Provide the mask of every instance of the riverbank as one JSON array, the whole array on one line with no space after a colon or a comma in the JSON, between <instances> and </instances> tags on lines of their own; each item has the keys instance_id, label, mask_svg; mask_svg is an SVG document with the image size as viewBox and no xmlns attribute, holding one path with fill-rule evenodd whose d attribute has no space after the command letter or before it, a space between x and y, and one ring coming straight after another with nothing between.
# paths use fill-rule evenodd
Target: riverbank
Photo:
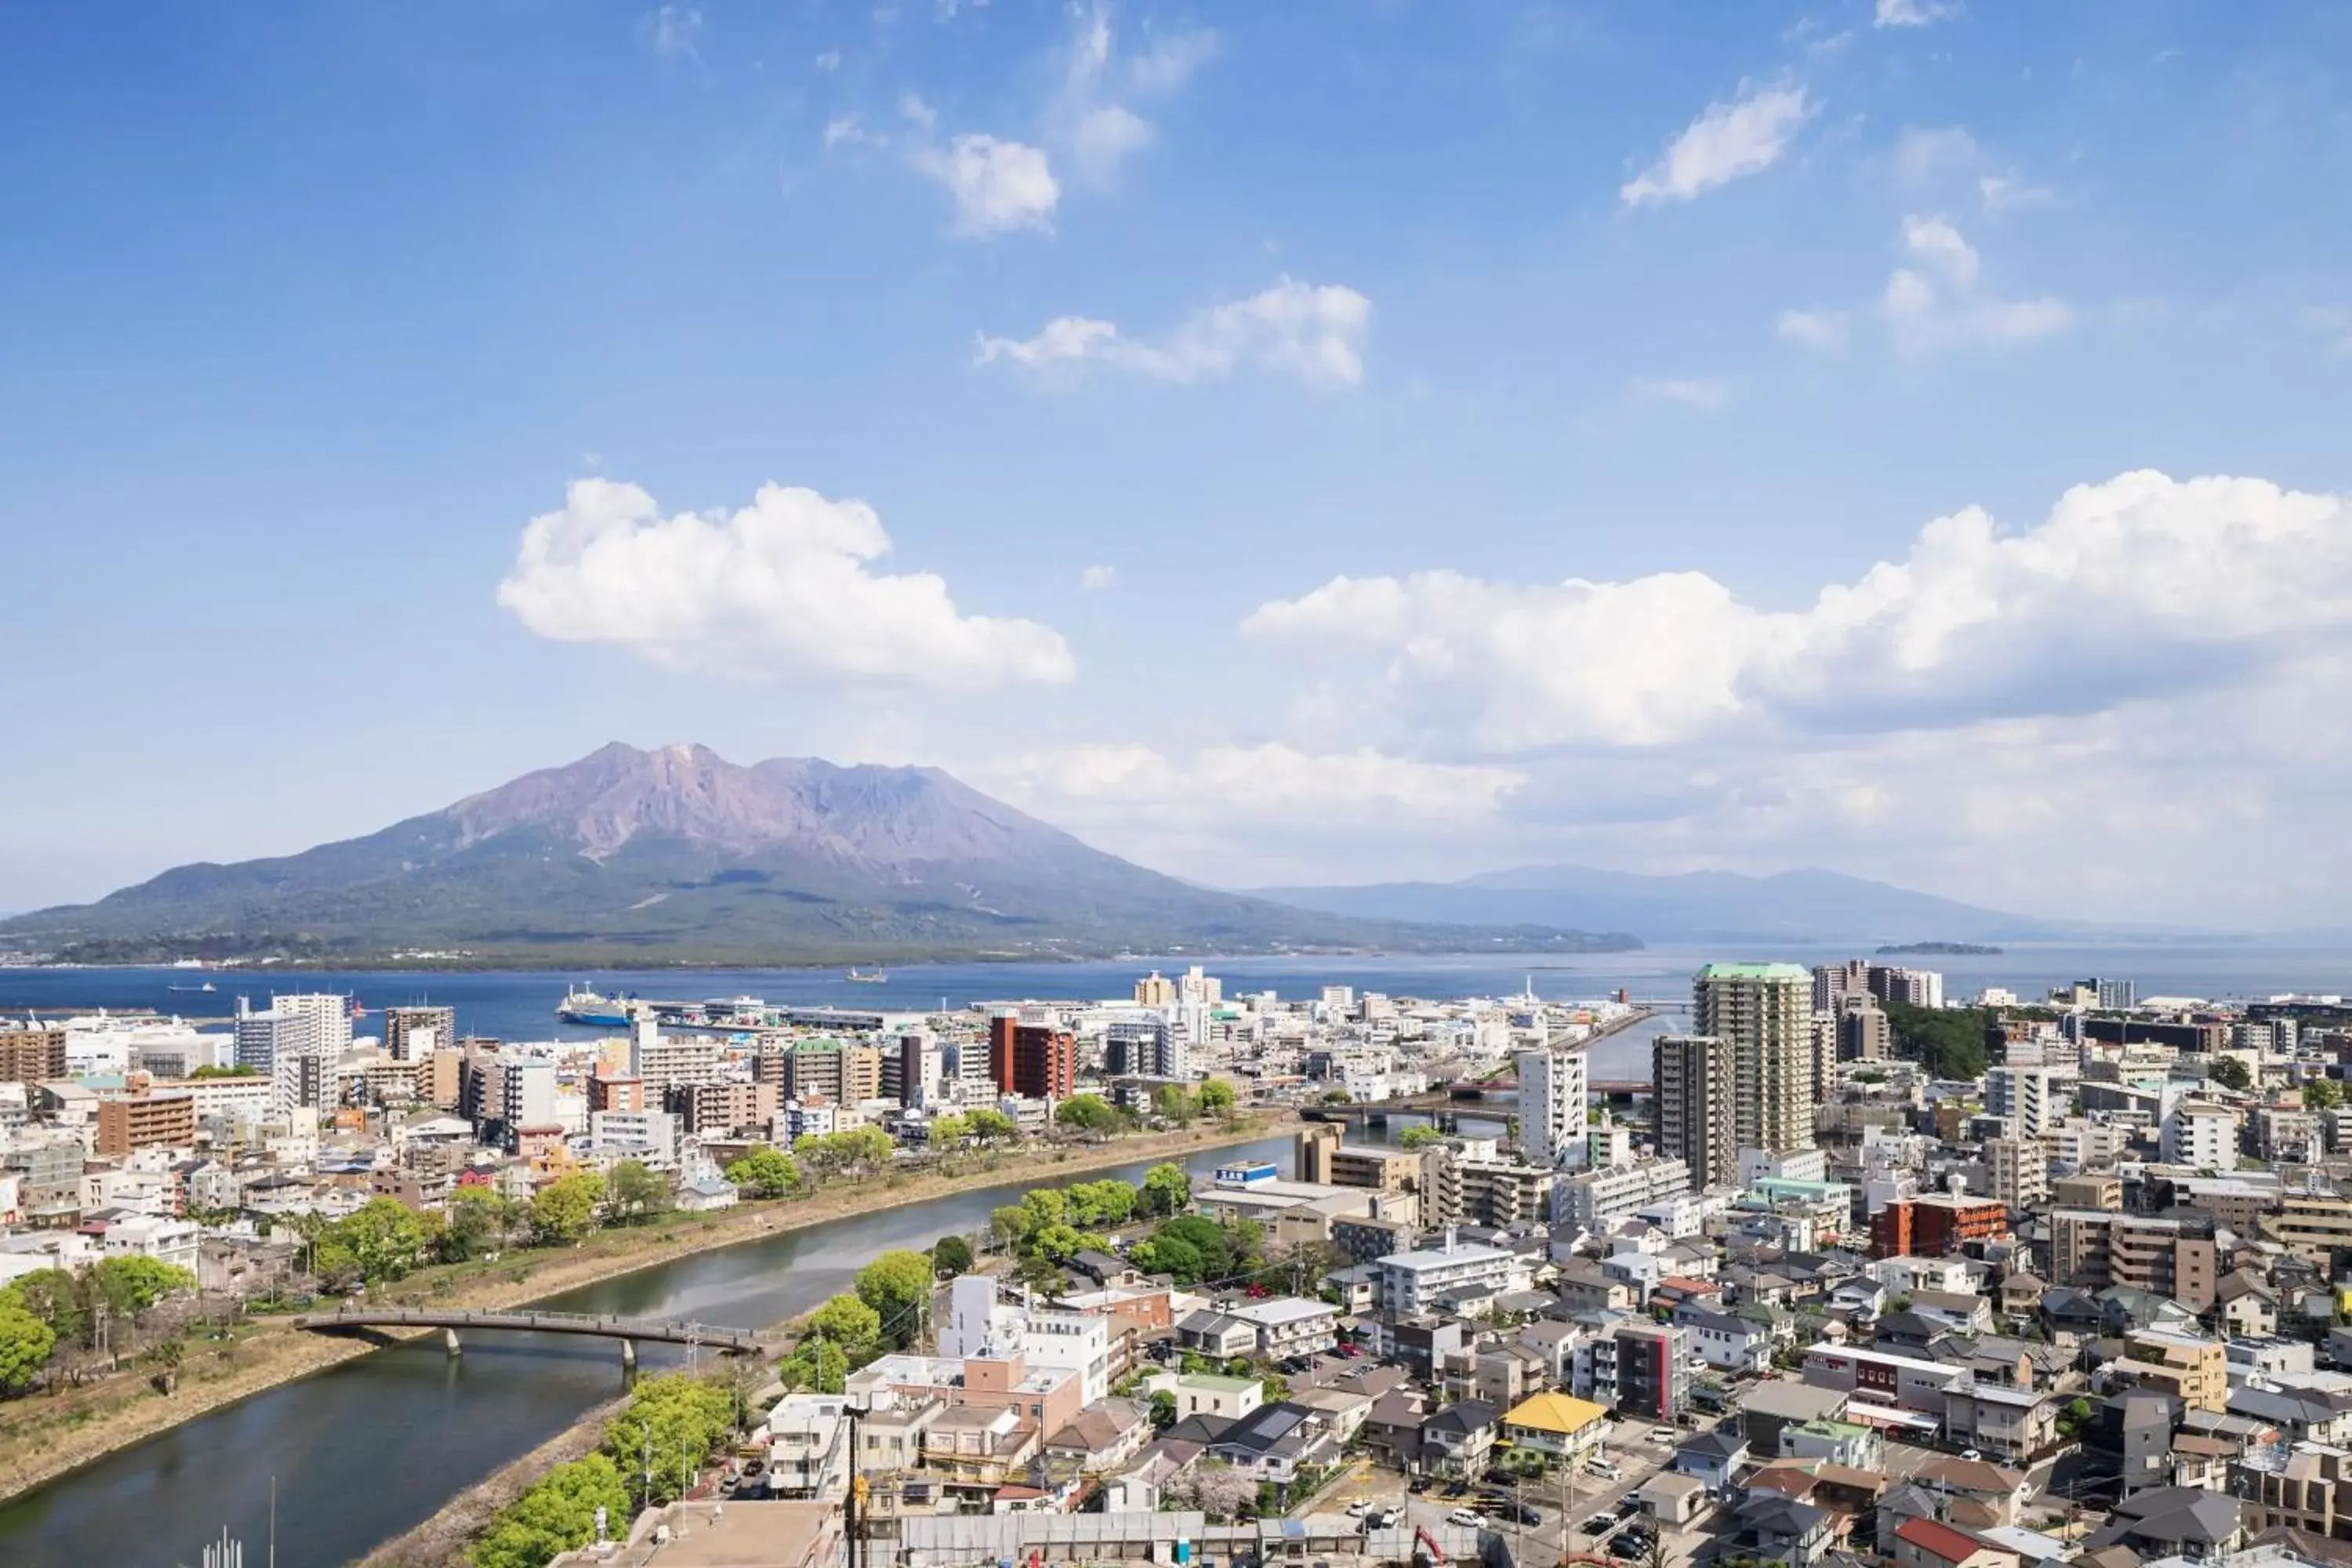
<instances>
[{"instance_id":1,"label":"riverbank","mask_svg":"<svg viewBox=\"0 0 2352 1568\"><path fill-rule=\"evenodd\" d=\"M589 1409L572 1426L466 1490L423 1522L370 1552L356 1568L439 1568L458 1561L459 1552L488 1528L493 1519L557 1466L582 1458L599 1448L606 1424L627 1405L630 1396L622 1394Z\"/></svg>"},{"instance_id":2,"label":"riverbank","mask_svg":"<svg viewBox=\"0 0 2352 1568\"><path fill-rule=\"evenodd\" d=\"M719 1215L677 1218L657 1227L602 1231L575 1247L509 1254L496 1261L435 1268L404 1279L386 1298L450 1308L507 1309L705 1252L856 1215L996 1186L1051 1184L1103 1169L1168 1159L1285 1133L1297 1123L1287 1110L1255 1113L1234 1122L1088 1143L970 1156L951 1170L833 1184L807 1196L745 1204ZM191 1343L174 1394L161 1394L141 1376L126 1373L89 1388L34 1396L0 1406L0 1502L14 1498L171 1427L372 1352L376 1342L292 1330L280 1321L258 1319L228 1341Z\"/></svg>"}]
</instances>

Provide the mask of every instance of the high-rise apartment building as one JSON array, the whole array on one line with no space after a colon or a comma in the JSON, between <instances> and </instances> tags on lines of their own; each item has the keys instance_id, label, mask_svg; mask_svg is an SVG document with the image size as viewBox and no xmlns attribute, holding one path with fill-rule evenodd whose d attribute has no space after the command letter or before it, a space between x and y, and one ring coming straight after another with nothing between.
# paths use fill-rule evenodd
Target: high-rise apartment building
<instances>
[{"instance_id":1,"label":"high-rise apartment building","mask_svg":"<svg viewBox=\"0 0 2352 1568\"><path fill-rule=\"evenodd\" d=\"M140 1148L153 1146L182 1148L194 1145L196 1121L194 1098L184 1093L129 1097L101 1100L98 1107L95 1151L100 1158L121 1158Z\"/></svg>"},{"instance_id":2,"label":"high-rise apartment building","mask_svg":"<svg viewBox=\"0 0 2352 1568\"><path fill-rule=\"evenodd\" d=\"M1855 994L1868 994L1871 965L1865 959L1853 959L1843 963L1819 965L1811 973L1813 1010L1835 1013L1840 1011L1846 998Z\"/></svg>"},{"instance_id":3,"label":"high-rise apartment building","mask_svg":"<svg viewBox=\"0 0 2352 1568\"><path fill-rule=\"evenodd\" d=\"M0 1082L35 1083L62 1079L68 1077L66 1032L60 1028L0 1028Z\"/></svg>"},{"instance_id":4,"label":"high-rise apartment building","mask_svg":"<svg viewBox=\"0 0 2352 1568\"><path fill-rule=\"evenodd\" d=\"M1569 1164L1580 1169L1586 1163L1589 1069L1586 1053L1580 1047L1563 1049L1542 1048L1519 1052L1517 1061L1520 1142L1528 1164L1549 1171Z\"/></svg>"},{"instance_id":5,"label":"high-rise apartment building","mask_svg":"<svg viewBox=\"0 0 2352 1568\"><path fill-rule=\"evenodd\" d=\"M2046 1146L2036 1137L1998 1137L1988 1140L1983 1148L1992 1196L2012 1213L2024 1213L2042 1206L2049 1197L2049 1160Z\"/></svg>"},{"instance_id":6,"label":"high-rise apartment building","mask_svg":"<svg viewBox=\"0 0 2352 1568\"><path fill-rule=\"evenodd\" d=\"M1734 1049L1736 1147L1778 1152L1813 1147L1813 1109L1817 1100L1812 1058L1812 976L1800 965L1774 963L1708 963L1694 982L1695 1035L1728 1041ZM1688 1159L1680 1149L1664 1151Z\"/></svg>"},{"instance_id":7,"label":"high-rise apartment building","mask_svg":"<svg viewBox=\"0 0 2352 1568\"><path fill-rule=\"evenodd\" d=\"M1865 993L1846 994L1836 1013L1837 1055L1843 1061L1878 1061L1890 1057L1891 1033L1889 1019L1875 999Z\"/></svg>"},{"instance_id":8,"label":"high-rise apartment building","mask_svg":"<svg viewBox=\"0 0 2352 1568\"><path fill-rule=\"evenodd\" d=\"M992 1079L1002 1092L1027 1099L1062 1100L1076 1092L1077 1055L1074 1036L1050 1026L1024 1024L1017 1016L1007 1014L990 1019L990 1056ZM1186 979L1189 985L1198 975L1197 969Z\"/></svg>"},{"instance_id":9,"label":"high-rise apartment building","mask_svg":"<svg viewBox=\"0 0 2352 1568\"><path fill-rule=\"evenodd\" d=\"M1654 1041L1654 1089L1658 1119L1658 1151L1662 1157L1682 1162L1687 1168L1691 1184L1701 1186L1734 1182L1738 1160L1736 1051L1731 1041L1705 1036L1661 1036Z\"/></svg>"},{"instance_id":10,"label":"high-rise apartment building","mask_svg":"<svg viewBox=\"0 0 2352 1568\"><path fill-rule=\"evenodd\" d=\"M431 1051L454 1045L457 1037L454 1007L425 1005L403 1005L385 1008L383 1016L383 1047L394 1061L418 1061Z\"/></svg>"},{"instance_id":11,"label":"high-rise apartment building","mask_svg":"<svg viewBox=\"0 0 2352 1568\"><path fill-rule=\"evenodd\" d=\"M1943 1005L1943 975L1937 972L1910 969L1903 966L1871 965L1868 976L1868 991L1877 1001L1921 1008L1940 1009Z\"/></svg>"},{"instance_id":12,"label":"high-rise apartment building","mask_svg":"<svg viewBox=\"0 0 2352 1568\"><path fill-rule=\"evenodd\" d=\"M2070 1067L2002 1065L1991 1066L1986 1073L1986 1109L1988 1113L2011 1120L2021 1136L2038 1138L2054 1131L2072 1110L2077 1072Z\"/></svg>"},{"instance_id":13,"label":"high-rise apartment building","mask_svg":"<svg viewBox=\"0 0 2352 1568\"><path fill-rule=\"evenodd\" d=\"M1155 970L1135 983L1133 996L1136 1006L1149 1008L1165 1008L1172 1006L1177 999L1175 983Z\"/></svg>"}]
</instances>

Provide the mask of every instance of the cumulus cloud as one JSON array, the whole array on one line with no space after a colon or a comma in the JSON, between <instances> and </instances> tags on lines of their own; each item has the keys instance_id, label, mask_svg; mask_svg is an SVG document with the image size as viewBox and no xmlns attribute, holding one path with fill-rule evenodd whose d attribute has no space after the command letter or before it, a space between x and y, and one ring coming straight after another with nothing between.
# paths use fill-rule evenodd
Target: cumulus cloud
<instances>
[{"instance_id":1,"label":"cumulus cloud","mask_svg":"<svg viewBox=\"0 0 2352 1568\"><path fill-rule=\"evenodd\" d=\"M1380 832L1391 852L1399 835L1426 834L1456 846L1492 825L1528 775L1514 765L1437 763L1383 754L1371 749L1319 753L1268 742L1210 745L1174 756L1140 742L1066 746L992 759L965 770L993 793L1151 864L1176 867L1231 884L1238 869L1235 849L1245 847L1251 881L1318 867L1299 852L1313 846L1338 852L1368 831Z\"/></svg>"},{"instance_id":2,"label":"cumulus cloud","mask_svg":"<svg viewBox=\"0 0 2352 1568\"><path fill-rule=\"evenodd\" d=\"M1370 300L1345 286L1313 286L1286 278L1255 296L1197 310L1175 330L1157 339L1128 338L1112 321L1073 316L1057 318L1028 340L982 336L975 357L978 364L1003 363L1046 376L1066 376L1087 365L1097 365L1183 384L1224 379L1244 369L1258 369L1291 375L1311 384L1352 386L1363 376L1362 352L1372 311Z\"/></svg>"},{"instance_id":3,"label":"cumulus cloud","mask_svg":"<svg viewBox=\"0 0 2352 1568\"><path fill-rule=\"evenodd\" d=\"M928 145L915 153L915 166L947 188L956 202L958 232L969 237L988 238L1027 227L1048 231L1062 190L1045 153L1035 147L979 132L955 136L946 149Z\"/></svg>"},{"instance_id":4,"label":"cumulus cloud","mask_svg":"<svg viewBox=\"0 0 2352 1568\"><path fill-rule=\"evenodd\" d=\"M1096 563L1084 567L1079 577L1079 587L1086 592L1101 592L1115 586L1118 579L1118 568L1110 564Z\"/></svg>"},{"instance_id":5,"label":"cumulus cloud","mask_svg":"<svg viewBox=\"0 0 2352 1568\"><path fill-rule=\"evenodd\" d=\"M1124 100L1169 96L1180 90L1215 53L1216 35L1207 31L1181 31L1154 36L1141 52L1121 56L1107 6L1073 7L1073 26L1061 84L1049 115L1055 144L1066 150L1081 179L1097 184L1112 184L1126 159L1155 141L1155 127Z\"/></svg>"},{"instance_id":6,"label":"cumulus cloud","mask_svg":"<svg viewBox=\"0 0 2352 1568\"><path fill-rule=\"evenodd\" d=\"M1925 27L1963 15L1963 0L1875 0L1874 25L1877 27Z\"/></svg>"},{"instance_id":7,"label":"cumulus cloud","mask_svg":"<svg viewBox=\"0 0 2352 1568\"><path fill-rule=\"evenodd\" d=\"M2294 650L2352 649L2352 521L2343 497L2294 492L2255 479L2207 478L2179 481L2145 470L2069 490L2038 527L2010 534L1974 507L1929 522L1900 563L1880 563L1853 582L1830 584L1801 612L1767 612L1701 572L1662 573L1624 583L1496 584L1443 570L1407 577L1336 578L1303 596L1265 604L1244 623L1245 633L1352 664L1370 712L1386 711L1410 734L1507 756L1557 746L1651 747L1763 733L1947 729L1973 722L2103 713L2129 700L2249 681Z\"/></svg>"},{"instance_id":8,"label":"cumulus cloud","mask_svg":"<svg viewBox=\"0 0 2352 1568\"><path fill-rule=\"evenodd\" d=\"M1642 400L1669 402L1707 411L1721 409L1729 399L1728 384L1718 378L1639 377L1631 384L1632 394Z\"/></svg>"},{"instance_id":9,"label":"cumulus cloud","mask_svg":"<svg viewBox=\"0 0 2352 1568\"><path fill-rule=\"evenodd\" d=\"M1713 103L1669 145L1652 167L1621 187L1621 198L1628 206L1686 200L1734 180L1763 171L1778 162L1800 127L1819 109L1801 85L1762 86L1744 83L1732 101Z\"/></svg>"},{"instance_id":10,"label":"cumulus cloud","mask_svg":"<svg viewBox=\"0 0 2352 1568\"><path fill-rule=\"evenodd\" d=\"M1896 266L1876 301L1864 308L1787 310L1777 320L1782 339L1811 349L1843 349L1858 323L1877 326L1899 353L1916 355L1958 347L2017 345L2067 331L2075 322L2075 313L2066 300L2052 296L2011 300L2000 298L1980 288L1981 257L1950 221L1939 216L1911 216L1905 218L1900 234L1903 252L1911 264Z\"/></svg>"},{"instance_id":11,"label":"cumulus cloud","mask_svg":"<svg viewBox=\"0 0 2352 1568\"><path fill-rule=\"evenodd\" d=\"M834 500L807 489L764 485L748 506L732 512L662 514L653 497L635 485L590 479L570 484L563 509L533 518L523 530L514 566L497 589L497 600L533 632L554 640L616 644L672 669L798 681L963 689L1071 679L1075 664L1061 635L1038 622L961 615L936 574L879 574L870 565L892 547L876 512L861 500Z\"/></svg>"}]
</instances>

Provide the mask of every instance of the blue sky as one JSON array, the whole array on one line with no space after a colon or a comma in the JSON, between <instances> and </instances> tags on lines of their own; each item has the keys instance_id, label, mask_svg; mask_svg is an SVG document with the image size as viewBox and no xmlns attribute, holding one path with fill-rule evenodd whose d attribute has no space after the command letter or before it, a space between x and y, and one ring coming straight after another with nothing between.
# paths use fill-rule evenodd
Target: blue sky
<instances>
[{"instance_id":1,"label":"blue sky","mask_svg":"<svg viewBox=\"0 0 2352 1568\"><path fill-rule=\"evenodd\" d=\"M0 12L0 464L12 651L0 679L19 755L0 788L0 909L91 895L176 861L286 851L379 826L613 740L942 765L1112 849L1220 884L1454 875L1540 858L1649 869L1825 866L2047 914L2291 922L2340 919L2343 639L2352 623L2351 403L2352 15L2335 5L211 5L123 14L37 3Z\"/></svg>"}]
</instances>

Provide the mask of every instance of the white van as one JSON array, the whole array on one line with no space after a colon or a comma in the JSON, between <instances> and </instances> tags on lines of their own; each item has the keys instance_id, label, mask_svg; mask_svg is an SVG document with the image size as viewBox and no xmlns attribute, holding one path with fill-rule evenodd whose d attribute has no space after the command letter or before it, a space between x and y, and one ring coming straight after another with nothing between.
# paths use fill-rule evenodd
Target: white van
<instances>
[{"instance_id":1,"label":"white van","mask_svg":"<svg viewBox=\"0 0 2352 1568\"><path fill-rule=\"evenodd\" d=\"M1587 1462L1584 1468L1589 1474L1612 1481L1621 1479L1622 1472L1621 1467L1613 1461L1606 1458L1596 1458Z\"/></svg>"}]
</instances>

